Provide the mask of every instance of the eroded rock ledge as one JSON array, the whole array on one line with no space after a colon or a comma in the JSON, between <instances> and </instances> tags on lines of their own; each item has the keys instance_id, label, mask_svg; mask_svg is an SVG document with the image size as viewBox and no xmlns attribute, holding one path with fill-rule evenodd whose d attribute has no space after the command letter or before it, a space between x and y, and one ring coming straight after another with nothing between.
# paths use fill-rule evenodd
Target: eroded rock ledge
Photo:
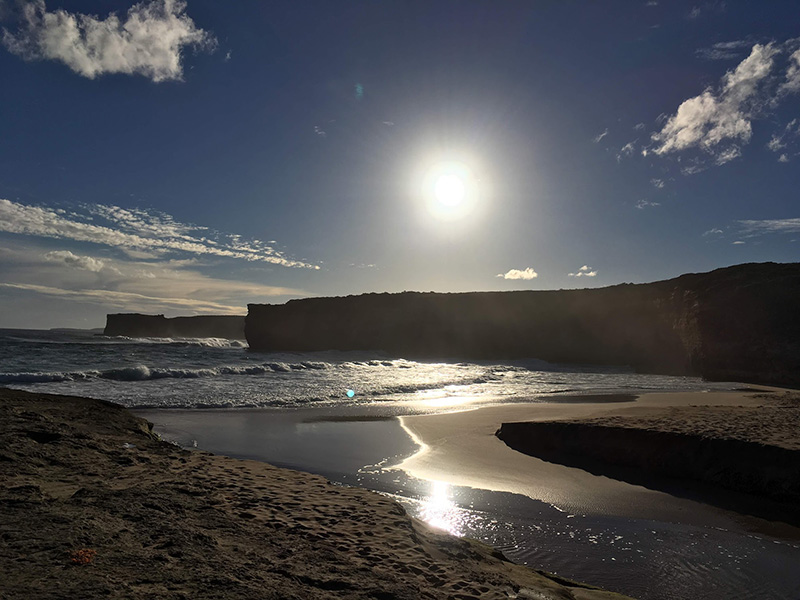
<instances>
[{"instance_id":1,"label":"eroded rock ledge","mask_svg":"<svg viewBox=\"0 0 800 600\"><path fill-rule=\"evenodd\" d=\"M591 472L637 483L647 483L656 478L675 478L700 482L785 503L800 503L800 450L729 437L723 438L685 432L643 428L588 421L547 421L533 422L503 423L495 435L513 449L544 460L581 468ZM786 418L798 418L796 412Z\"/></svg>"}]
</instances>

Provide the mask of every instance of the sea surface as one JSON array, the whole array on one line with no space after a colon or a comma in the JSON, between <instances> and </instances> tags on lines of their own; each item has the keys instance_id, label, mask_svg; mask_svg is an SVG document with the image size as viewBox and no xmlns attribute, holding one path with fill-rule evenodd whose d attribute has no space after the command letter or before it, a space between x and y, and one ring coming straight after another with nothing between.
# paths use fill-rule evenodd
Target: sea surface
<instances>
[{"instance_id":1,"label":"sea surface","mask_svg":"<svg viewBox=\"0 0 800 600\"><path fill-rule=\"evenodd\" d=\"M800 543L797 536L774 536L754 528L752 522L698 503L695 514L684 520L653 519L588 510L574 512L525 496L452 486L442 482L415 479L391 467L417 450L395 415L463 409L467 405L525 401L572 402L582 394L631 394L639 392L734 389L739 383L708 383L696 378L640 375L625 367L603 368L552 364L534 359L515 361L422 361L371 353L338 352L263 354L248 351L247 343L217 339L143 339L101 336L95 331L0 330L0 386L105 399L127 405L153 422L165 439L187 446L323 474L333 481L374 489L398 499L413 516L458 535L466 535L494 545L513 560L647 600L720 599L798 600L800 596ZM619 483L621 495L628 484Z\"/></svg>"},{"instance_id":2,"label":"sea surface","mask_svg":"<svg viewBox=\"0 0 800 600\"><path fill-rule=\"evenodd\" d=\"M249 352L246 342L211 338L142 338L106 337L94 331L72 330L49 331L0 329L0 386L105 399L138 408L211 408L335 406L385 402L397 403L463 397L490 401L557 400L560 395L630 393L645 391L669 391L730 389L732 384L708 383L696 378L636 374L626 366L604 368L553 364L534 359L509 361L418 361L366 352L266 353Z\"/></svg>"}]
</instances>

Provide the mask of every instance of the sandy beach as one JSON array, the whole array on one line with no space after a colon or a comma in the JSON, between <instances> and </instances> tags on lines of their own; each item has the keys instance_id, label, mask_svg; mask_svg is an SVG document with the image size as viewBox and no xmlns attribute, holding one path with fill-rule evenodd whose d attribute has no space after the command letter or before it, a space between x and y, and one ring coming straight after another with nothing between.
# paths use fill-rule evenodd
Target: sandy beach
<instances>
[{"instance_id":1,"label":"sandy beach","mask_svg":"<svg viewBox=\"0 0 800 600\"><path fill-rule=\"evenodd\" d=\"M565 403L509 404L448 414L406 416L401 419L404 427L421 446L421 450L396 467L417 477L442 481L452 484L522 494L576 513L591 511L612 515L624 514L642 518L653 518L726 527L729 517L696 503L639 486L621 485L619 481L594 475L581 469L569 468L520 453L510 448L495 436L499 424L511 422L584 422L666 431L676 431L777 445L784 448L797 449L800 438L798 393L777 388L751 386L740 391L722 392L651 393L641 395L633 403L598 402L602 397L585 396L583 402ZM776 532L770 524L751 522L750 527ZM782 531L795 538L800 531L793 527Z\"/></svg>"},{"instance_id":2,"label":"sandy beach","mask_svg":"<svg viewBox=\"0 0 800 600\"><path fill-rule=\"evenodd\" d=\"M1 390L0 472L4 484L0 492L0 570L3 574L0 595L4 600L38 598L411 598L523 598L581 600L623 597L510 563L498 552L479 543L446 535L413 519L393 500L366 490L335 485L321 477L274 467L261 462L240 460L180 448L156 439L147 423L117 405L89 399Z\"/></svg>"}]
</instances>

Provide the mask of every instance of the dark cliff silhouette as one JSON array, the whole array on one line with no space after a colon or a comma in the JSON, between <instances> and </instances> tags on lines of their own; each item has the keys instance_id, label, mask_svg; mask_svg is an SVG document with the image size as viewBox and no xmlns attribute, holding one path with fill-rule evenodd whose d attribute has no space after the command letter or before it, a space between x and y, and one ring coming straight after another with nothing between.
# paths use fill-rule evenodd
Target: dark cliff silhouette
<instances>
[{"instance_id":1,"label":"dark cliff silhouette","mask_svg":"<svg viewBox=\"0 0 800 600\"><path fill-rule=\"evenodd\" d=\"M244 329L252 351L379 350L396 355L429 358L536 358L554 362L628 365L640 372L697 375L708 379L783 384L800 384L800 263L784 264L766 263L739 265L647 284L624 284L598 289L508 292L367 294L356 296L292 300L282 305L249 304Z\"/></svg>"},{"instance_id":2,"label":"dark cliff silhouette","mask_svg":"<svg viewBox=\"0 0 800 600\"><path fill-rule=\"evenodd\" d=\"M124 313L122 314L108 314L104 335L113 336L144 337L211 337L231 339L244 339L244 316L198 316L167 318L162 315L147 315L135 313Z\"/></svg>"}]
</instances>

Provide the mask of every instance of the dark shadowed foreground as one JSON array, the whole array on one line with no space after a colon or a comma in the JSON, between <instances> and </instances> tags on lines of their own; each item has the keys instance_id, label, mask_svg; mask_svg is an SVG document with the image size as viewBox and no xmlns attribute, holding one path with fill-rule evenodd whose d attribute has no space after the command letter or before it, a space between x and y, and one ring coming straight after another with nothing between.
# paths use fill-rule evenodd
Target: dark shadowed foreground
<instances>
[{"instance_id":1,"label":"dark shadowed foreground","mask_svg":"<svg viewBox=\"0 0 800 600\"><path fill-rule=\"evenodd\" d=\"M441 534L411 518L394 501L366 490L333 485L321 477L277 468L263 463L187 451L155 439L148 424L113 403L0 389L0 541L0 598L68 598L374 598L378 599L461 598L612 599L622 596L576 584L508 562L497 552L478 543Z\"/></svg>"}]
</instances>

